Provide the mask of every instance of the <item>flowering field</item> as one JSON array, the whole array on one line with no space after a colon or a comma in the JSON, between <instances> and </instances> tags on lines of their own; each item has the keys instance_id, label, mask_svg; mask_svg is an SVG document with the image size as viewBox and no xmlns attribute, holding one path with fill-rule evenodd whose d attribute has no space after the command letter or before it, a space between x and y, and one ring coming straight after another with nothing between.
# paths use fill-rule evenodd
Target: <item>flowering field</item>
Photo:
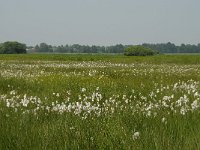
<instances>
[{"instance_id":1,"label":"flowering field","mask_svg":"<svg viewBox=\"0 0 200 150\"><path fill-rule=\"evenodd\" d=\"M92 55L2 55L0 58L0 149L170 149L200 149L200 56L164 56L142 57L135 57Z\"/></svg>"}]
</instances>

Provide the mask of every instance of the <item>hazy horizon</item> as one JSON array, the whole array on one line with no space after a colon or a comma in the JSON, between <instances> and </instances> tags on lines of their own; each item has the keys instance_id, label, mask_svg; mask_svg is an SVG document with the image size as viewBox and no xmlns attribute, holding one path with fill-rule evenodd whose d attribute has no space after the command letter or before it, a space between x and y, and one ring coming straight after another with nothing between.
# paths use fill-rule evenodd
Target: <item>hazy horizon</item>
<instances>
[{"instance_id":1,"label":"hazy horizon","mask_svg":"<svg viewBox=\"0 0 200 150\"><path fill-rule=\"evenodd\" d=\"M94 45L106 45L104 46L119 44L129 45L130 44L155 43L164 43L171 42L177 45L182 43L189 44L199 44L200 30L199 31L200 21L198 18L200 13L200 1L194 0L167 0L155 0L151 1L143 0L138 1L136 0L83 0L60 0L56 1L50 0L45 0L41 1L37 0L0 0L0 16L1 20L0 29L0 43L7 41L17 41L31 45L35 45L44 42L53 45L69 44Z\"/></svg>"}]
</instances>

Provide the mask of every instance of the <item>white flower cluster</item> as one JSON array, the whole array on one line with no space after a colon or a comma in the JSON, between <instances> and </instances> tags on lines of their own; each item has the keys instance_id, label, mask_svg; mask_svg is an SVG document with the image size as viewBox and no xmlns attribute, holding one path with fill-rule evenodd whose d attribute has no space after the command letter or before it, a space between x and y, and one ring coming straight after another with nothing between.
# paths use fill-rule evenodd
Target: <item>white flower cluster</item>
<instances>
[{"instance_id":1,"label":"white flower cluster","mask_svg":"<svg viewBox=\"0 0 200 150\"><path fill-rule=\"evenodd\" d=\"M178 82L172 85L161 86L159 89L157 86L149 93L142 93L142 91L132 90L131 95L119 94L114 94L108 98L102 96L104 95L100 93L100 88L98 87L91 93L87 93L87 89L85 88L80 89L80 93L77 97L77 99L73 99L72 97L71 91L67 91L67 97L60 102L61 97L59 96L63 93L53 93L55 100L49 104L50 103L44 103L44 101L40 98L36 96L30 96L17 94L18 92L14 90L10 91L10 93L6 95L0 95L0 103L2 103L8 108L13 109L17 112L21 112L25 113L30 112L37 114L38 111L43 111L48 114L50 112L61 114L66 113L71 113L86 119L87 117L94 116L110 115L114 113L119 113L127 109L131 110L132 114L141 114L147 117L155 117L162 112L163 116L162 123L167 123L166 119L167 115L174 114L186 115L186 113L191 112L199 111L200 105L200 93L198 92L199 86L199 82L191 80L185 82ZM168 93L171 92L168 96L162 93ZM48 98L45 98L45 101L48 101Z\"/></svg>"},{"instance_id":2,"label":"white flower cluster","mask_svg":"<svg viewBox=\"0 0 200 150\"><path fill-rule=\"evenodd\" d=\"M195 73L196 75L200 74L199 65L185 65L161 64L157 65L153 64L138 64L114 63L103 61L95 61L97 62L89 61L76 62L70 61L72 62L50 61L9 61L5 62L0 60L0 70L1 68L0 76L6 78L15 77L28 79L37 77L42 76L47 76L51 75L58 74L62 76L79 76L84 77L82 76L92 77L96 76L100 79L107 76L111 74L119 74L124 77L127 76L150 76L154 73L160 73L166 76L176 75L178 74L182 74L182 76L187 76L191 75ZM110 71L105 71L106 68ZM75 68L77 69L70 69Z\"/></svg>"}]
</instances>

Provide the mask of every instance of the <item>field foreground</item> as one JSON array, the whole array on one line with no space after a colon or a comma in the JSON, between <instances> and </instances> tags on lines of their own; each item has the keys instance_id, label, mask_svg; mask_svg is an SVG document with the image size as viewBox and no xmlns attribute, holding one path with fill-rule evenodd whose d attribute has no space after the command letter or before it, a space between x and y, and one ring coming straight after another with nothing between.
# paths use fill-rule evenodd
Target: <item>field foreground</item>
<instances>
[{"instance_id":1,"label":"field foreground","mask_svg":"<svg viewBox=\"0 0 200 150\"><path fill-rule=\"evenodd\" d=\"M200 149L200 76L200 56L191 56L187 55L175 56L132 57L99 55L0 55L0 149L109 149L177 149Z\"/></svg>"}]
</instances>

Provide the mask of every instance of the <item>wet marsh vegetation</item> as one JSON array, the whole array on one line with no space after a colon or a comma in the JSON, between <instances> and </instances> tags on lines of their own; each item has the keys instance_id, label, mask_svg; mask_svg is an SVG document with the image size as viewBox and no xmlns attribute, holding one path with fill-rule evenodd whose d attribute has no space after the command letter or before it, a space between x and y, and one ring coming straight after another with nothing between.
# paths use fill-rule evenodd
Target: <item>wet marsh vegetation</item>
<instances>
[{"instance_id":1,"label":"wet marsh vegetation","mask_svg":"<svg viewBox=\"0 0 200 150\"><path fill-rule=\"evenodd\" d=\"M180 55L182 56L174 55L172 56L164 55L148 57L127 57L120 55L44 55L0 55L0 62L0 149L171 149L200 149L200 84L200 56Z\"/></svg>"}]
</instances>

